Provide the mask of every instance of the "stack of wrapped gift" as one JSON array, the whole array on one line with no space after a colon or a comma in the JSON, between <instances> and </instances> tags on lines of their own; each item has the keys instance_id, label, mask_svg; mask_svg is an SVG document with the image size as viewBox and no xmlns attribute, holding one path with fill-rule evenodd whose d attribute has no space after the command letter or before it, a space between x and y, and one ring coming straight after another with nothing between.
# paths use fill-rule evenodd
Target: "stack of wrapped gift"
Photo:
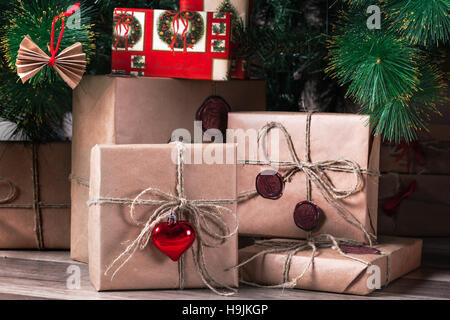
<instances>
[{"instance_id":1,"label":"stack of wrapped gift","mask_svg":"<svg viewBox=\"0 0 450 320\"><path fill-rule=\"evenodd\" d=\"M239 267L242 282L250 285L317 290L364 295L382 287L418 267L421 261L422 240L385 237L377 237L377 216L379 139L372 139L364 116L352 115L253 112L229 113L227 144L186 144L179 142L161 145L102 145L94 147L91 154L89 216L89 266L91 280L97 290L113 290L199 288L207 287L219 294L232 295L237 291ZM240 235L267 238L238 251L237 240L238 230Z\"/></svg>"},{"instance_id":2,"label":"stack of wrapped gift","mask_svg":"<svg viewBox=\"0 0 450 320\"><path fill-rule=\"evenodd\" d=\"M187 0L180 2L180 12L123 8L114 10L114 33L112 57L113 76L86 77L74 93L72 193L72 225L71 254L74 259L89 262L90 278L97 290L129 290L181 288L208 288L221 295L234 295L240 280L249 284L367 294L412 270L420 264L421 240L377 237L378 174L380 140L371 138L366 116L266 112L264 81L213 81L229 79L233 48L239 47L233 35L235 23L245 22L249 6L249 1L203 1ZM237 235L265 238L251 246L238 251ZM201 121L201 125L193 126L193 120ZM332 269L334 283L329 279Z\"/></svg>"},{"instance_id":3,"label":"stack of wrapped gift","mask_svg":"<svg viewBox=\"0 0 450 320\"><path fill-rule=\"evenodd\" d=\"M208 288L221 295L234 295L239 284L238 271L235 267L238 263L236 145L223 144L229 111L266 110L266 90L264 81L234 80L228 82L231 64L240 64L240 70L231 70L231 77L245 79L244 61L232 59L232 50L238 46L232 33L238 30L236 23L245 23L250 3L245 0L231 1L180 1L180 12L121 8L114 11L114 31L111 76L85 77L74 93L72 193L72 224L71 257L80 261L89 262L90 278L97 290L165 289L170 288ZM216 143L201 145L203 141ZM213 161L225 157L227 161ZM202 11L212 9L216 12Z\"/></svg>"},{"instance_id":4,"label":"stack of wrapped gift","mask_svg":"<svg viewBox=\"0 0 450 320\"><path fill-rule=\"evenodd\" d=\"M380 140L371 136L367 117L359 115L258 112L238 112L229 114L229 124L228 141L238 143L238 183L239 201L237 210L240 234L262 238L253 245L240 250L241 278L248 284L316 290L365 295L420 266L422 242L418 239L409 239L377 237L378 170L379 164Z\"/></svg>"},{"instance_id":5,"label":"stack of wrapped gift","mask_svg":"<svg viewBox=\"0 0 450 320\"><path fill-rule=\"evenodd\" d=\"M379 227L381 233L390 235L409 236L450 236L450 204L447 191L450 187L450 173L448 166L450 159L450 126L443 124L431 124L428 132L421 132L418 141L408 144L404 143L399 145L383 143L381 151L381 172L379 204L380 210Z\"/></svg>"},{"instance_id":6,"label":"stack of wrapped gift","mask_svg":"<svg viewBox=\"0 0 450 320\"><path fill-rule=\"evenodd\" d=\"M137 77L99 76L86 76L74 92L73 104L72 179L71 258L84 262L88 262L88 233L87 229L88 209L86 203L89 199L90 151L97 144L158 144L170 142L174 133L181 132L176 138L181 135L186 140L202 142L203 131L207 132L213 129L225 131L227 127L227 115L230 110L264 110L266 105L265 81L239 80L223 82ZM200 127L193 126L196 119L203 123Z\"/></svg>"},{"instance_id":7,"label":"stack of wrapped gift","mask_svg":"<svg viewBox=\"0 0 450 320\"><path fill-rule=\"evenodd\" d=\"M231 60L231 47L238 49L236 41L232 42L233 33L238 31L236 23L246 24L250 6L248 0L207 1L181 0L179 12L125 8L114 9L112 64L113 76L86 76L74 92L72 179L71 258L88 263L88 208L85 203L89 200L90 150L97 144L136 144L165 143L182 138L186 142L201 142L205 140L219 142L218 130L223 136L227 128L227 116L229 111L247 111L266 110L266 90L264 81L241 80L221 81L229 79ZM244 79L246 73L234 71L235 78ZM234 59L239 65L245 62ZM194 126L194 121L199 121L199 126Z\"/></svg>"},{"instance_id":8,"label":"stack of wrapped gift","mask_svg":"<svg viewBox=\"0 0 450 320\"><path fill-rule=\"evenodd\" d=\"M91 152L89 218L89 267L91 280L97 290L114 290L198 288L206 287L221 295L233 295L241 279L244 284L282 288L295 288L364 295L382 287L420 266L422 240L377 236L378 169L380 140L371 138L366 116L351 115L257 112L229 112L227 144L186 144L179 142L161 145L97 145ZM240 235L264 238L238 251L238 230Z\"/></svg>"}]
</instances>

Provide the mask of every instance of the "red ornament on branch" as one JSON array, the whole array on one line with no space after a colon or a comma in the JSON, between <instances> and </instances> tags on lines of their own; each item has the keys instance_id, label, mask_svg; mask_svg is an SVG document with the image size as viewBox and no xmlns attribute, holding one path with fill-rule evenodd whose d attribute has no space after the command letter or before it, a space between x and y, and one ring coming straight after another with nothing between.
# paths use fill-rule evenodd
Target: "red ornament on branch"
<instances>
[{"instance_id":1,"label":"red ornament on branch","mask_svg":"<svg viewBox=\"0 0 450 320\"><path fill-rule=\"evenodd\" d=\"M67 18L68 17L75 13L76 11L80 9L80 3L77 3L75 4L70 7L69 8L64 14Z\"/></svg>"}]
</instances>

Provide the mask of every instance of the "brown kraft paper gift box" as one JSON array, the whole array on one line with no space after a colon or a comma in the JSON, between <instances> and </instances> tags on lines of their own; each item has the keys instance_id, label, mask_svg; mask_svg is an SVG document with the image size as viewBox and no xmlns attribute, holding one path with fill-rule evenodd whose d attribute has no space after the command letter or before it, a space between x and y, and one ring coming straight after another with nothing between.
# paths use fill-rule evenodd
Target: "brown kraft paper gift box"
<instances>
[{"instance_id":1,"label":"brown kraft paper gift box","mask_svg":"<svg viewBox=\"0 0 450 320\"><path fill-rule=\"evenodd\" d=\"M21 142L0 142L0 248L9 249L68 249L70 244L70 184L68 179L71 165L71 144L66 142L43 144L32 144Z\"/></svg>"},{"instance_id":2,"label":"brown kraft paper gift box","mask_svg":"<svg viewBox=\"0 0 450 320\"><path fill-rule=\"evenodd\" d=\"M449 199L450 181L450 175L423 175L390 173L381 175L380 182L379 222L378 225L380 234L403 236L428 237L441 237L450 236L450 203ZM393 207L392 210L386 210L382 207L388 203L392 203L393 200L399 205ZM406 195L412 183L416 185L411 194Z\"/></svg>"},{"instance_id":3,"label":"brown kraft paper gift box","mask_svg":"<svg viewBox=\"0 0 450 320\"><path fill-rule=\"evenodd\" d=\"M347 159L356 162L360 167L377 173L379 164L379 138L371 139L370 129L367 125L368 116L345 114L332 114L318 113L312 115L310 131L310 154L312 163L317 161ZM258 159L249 157L258 157L256 138L260 129L269 123L281 123L292 137L293 146L300 160L305 162L305 150L307 113L269 112L234 112L229 114L229 129L241 129L245 131L233 132L234 137L229 137L228 141L241 143L238 149L238 194L255 188L255 179L260 172L271 167L267 165L239 164L246 160L264 160L260 155ZM298 203L307 199L305 172L300 171L292 176L291 181L287 181L281 198L277 200L265 199L258 195L238 204L238 215L241 235L256 236L290 238L306 238L307 233L296 226L293 217L294 209ZM367 232L376 236L378 195L378 176L363 174L363 187L361 191L339 201L361 224ZM319 227L313 230L313 235L326 233L360 242L368 242L368 238L360 227L347 223L324 198L319 189L312 181L312 200L321 210ZM324 170L336 188L349 189L355 182L355 175L351 172L339 172ZM269 142L274 131L279 133L279 161L293 161L284 135L277 129L270 132L267 139ZM244 139L248 129L253 129L253 137ZM250 148L250 139L253 143ZM269 145L269 157L271 156Z\"/></svg>"},{"instance_id":4,"label":"brown kraft paper gift box","mask_svg":"<svg viewBox=\"0 0 450 320\"><path fill-rule=\"evenodd\" d=\"M176 144L144 145L97 146L92 150L89 225L89 270L91 280L97 290L176 289L180 287L178 264L171 260L156 248L152 240L141 250L137 250L128 262L118 271L116 267L108 273L108 268L113 262L141 232L156 208L141 206L136 209L136 218L145 224L138 226L130 219L130 205L123 205L97 202L93 199L116 198L127 198L132 199L148 188L154 188L173 195L179 195L177 186L178 166L172 160L172 153L178 149ZM221 246L204 248L205 261L209 274L220 283L230 287L238 287L238 273L236 269L225 271L225 269L237 265L238 257L237 221L235 214L236 206L236 166L234 153L233 164L188 164L183 165L184 199L191 200L233 200L227 204L221 204L230 212L220 211L220 215L230 231L235 230ZM198 274L194 262L192 249L185 252L184 267L184 288L202 288L206 286ZM194 144L185 146L184 159L197 152L203 152L207 148L217 154L235 152L236 144ZM201 234L202 240L214 244L201 228L212 227L212 232L218 232L213 221L206 218L206 222L202 219L195 230L196 238L192 248L197 248ZM140 200L165 200L148 193ZM182 220L192 222L183 210L185 216ZM113 271L117 271L112 279Z\"/></svg>"},{"instance_id":5,"label":"brown kraft paper gift box","mask_svg":"<svg viewBox=\"0 0 450 320\"><path fill-rule=\"evenodd\" d=\"M383 254L349 254L351 256L369 263L369 265L341 255L333 248L319 249L310 268L297 283L295 289L301 289L360 295L367 295L374 291L377 273L371 266L379 266L380 285L384 286L396 279L418 268L421 263L422 240L418 239L379 236L379 244L375 246ZM284 266L287 254L283 253L269 253L265 255L261 255L241 268L241 277L245 281L262 285L277 285L282 283ZM304 271L311 258L311 250L305 250L294 255L291 261L289 276L290 281ZM239 258L242 262L262 250L260 246L254 245L239 251Z\"/></svg>"},{"instance_id":6,"label":"brown kraft paper gift box","mask_svg":"<svg viewBox=\"0 0 450 320\"><path fill-rule=\"evenodd\" d=\"M171 79L102 76L86 76L74 92L73 101L72 200L71 258L83 262L88 262L87 208L86 203L89 199L88 181L89 177L89 162L91 148L97 144L121 144L166 143L170 140L173 130L180 128L188 129L192 135L197 111L205 100L211 96L218 96L223 98L233 110L264 110L266 106L266 87L263 81L247 81L239 80L223 82Z\"/></svg>"}]
</instances>

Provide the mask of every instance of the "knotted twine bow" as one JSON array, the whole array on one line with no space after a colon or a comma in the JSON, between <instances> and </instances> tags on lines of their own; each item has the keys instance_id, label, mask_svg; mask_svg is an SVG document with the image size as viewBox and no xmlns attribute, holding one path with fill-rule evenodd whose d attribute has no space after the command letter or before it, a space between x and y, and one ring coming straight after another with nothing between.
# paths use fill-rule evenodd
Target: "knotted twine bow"
<instances>
[{"instance_id":1,"label":"knotted twine bow","mask_svg":"<svg viewBox=\"0 0 450 320\"><path fill-rule=\"evenodd\" d=\"M223 205L236 203L237 199L199 200L190 200L185 198L184 185L184 156L185 146L177 141L177 174L176 195L151 187L143 191L134 199L104 198L95 199L88 202L88 206L107 204L130 204L130 218L136 226L142 227L141 231L136 239L109 265L104 274L107 275L112 272L111 280L133 256L139 250L145 250L150 240L153 229L159 224L169 219L172 214L176 213L179 222L184 216L193 226L196 231L196 242L190 249L192 253L196 270L205 285L218 295L229 296L237 293L236 289L221 283L212 276L208 270L205 259L204 248L219 248L229 239L237 234L238 226L236 213ZM148 206L156 208L146 221L139 221L135 216L136 206ZM180 289L184 288L184 254L178 263ZM232 231L223 218L223 214L230 214L233 218L235 226ZM150 195L161 200L147 200L141 199L146 195ZM212 224L218 231L211 229ZM218 291L218 287L226 289ZM207 241L208 237L214 241Z\"/></svg>"},{"instance_id":2,"label":"knotted twine bow","mask_svg":"<svg viewBox=\"0 0 450 320\"><path fill-rule=\"evenodd\" d=\"M31 78L47 65L54 68L66 83L73 89L79 84L86 68L86 56L82 51L82 44L78 42L63 50L57 55L64 32L65 26L64 19L72 15L79 8L80 4L78 2L65 12L54 18L52 25L50 53L51 53L51 58L42 50L38 46L28 34L21 43L16 62L17 72L23 83ZM62 25L56 48L54 47L55 25L58 19L61 19Z\"/></svg>"},{"instance_id":3,"label":"knotted twine bow","mask_svg":"<svg viewBox=\"0 0 450 320\"><path fill-rule=\"evenodd\" d=\"M368 232L356 217L339 203L339 200L346 198L361 191L364 186L364 173L374 175L378 174L361 168L356 162L348 159L328 160L312 162L311 157L310 137L312 113L308 113L306 122L305 141L305 161L301 160L297 154L291 136L287 130L281 123L273 122L267 123L258 133L258 146L262 148L265 161L244 161L243 164L256 165L276 165L285 170L283 177L284 182L290 182L294 175L300 172L305 174L308 201L312 201L311 182L318 188L324 198L346 222L362 230L371 248L376 236ZM284 266L282 284L268 287L277 288L293 288L306 273L314 262L315 254L319 248L332 248L337 250L341 255L369 266L370 262L348 255L340 249L340 245L363 246L363 244L352 240L336 238L327 234L312 236L312 232L308 232L306 240L288 242L276 240L269 240L257 241L256 244L267 248L234 267L238 268L248 263L259 256L271 253L288 253ZM292 160L291 162L276 162L269 159L267 144L269 131L276 128L281 129L287 143ZM312 250L311 258L302 273L292 280L288 281L292 257L299 252L308 249ZM336 188L327 174L325 170L340 172L352 173L356 180L350 189L340 189ZM245 201L257 195L255 191L241 193L239 197L240 201ZM257 284L243 281L244 283L255 286L261 286Z\"/></svg>"}]
</instances>

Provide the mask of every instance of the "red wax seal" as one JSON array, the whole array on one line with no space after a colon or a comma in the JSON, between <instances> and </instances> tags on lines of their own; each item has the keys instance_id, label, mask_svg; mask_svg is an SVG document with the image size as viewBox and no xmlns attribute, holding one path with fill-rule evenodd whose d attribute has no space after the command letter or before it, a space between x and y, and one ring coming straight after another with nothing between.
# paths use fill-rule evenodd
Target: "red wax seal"
<instances>
[{"instance_id":1,"label":"red wax seal","mask_svg":"<svg viewBox=\"0 0 450 320\"><path fill-rule=\"evenodd\" d=\"M375 248L361 246L345 245L339 245L340 249L346 254L382 254L380 253L382 252Z\"/></svg>"},{"instance_id":2,"label":"red wax seal","mask_svg":"<svg viewBox=\"0 0 450 320\"><path fill-rule=\"evenodd\" d=\"M196 114L196 121L202 121L202 127L204 132L210 129L218 129L225 135L228 123L228 114L231 110L231 108L227 102L221 97L217 96L211 96L205 100L205 101L198 110Z\"/></svg>"},{"instance_id":3,"label":"red wax seal","mask_svg":"<svg viewBox=\"0 0 450 320\"><path fill-rule=\"evenodd\" d=\"M284 190L284 181L281 175L277 172L273 170L265 170L258 175L256 179L256 189L259 195L267 199L275 200L279 199L282 195Z\"/></svg>"},{"instance_id":4,"label":"red wax seal","mask_svg":"<svg viewBox=\"0 0 450 320\"><path fill-rule=\"evenodd\" d=\"M320 210L318 206L313 203L309 201L304 201L299 203L298 203L294 211L294 221L297 226L301 229L305 231L311 231L317 227L319 223L320 214Z\"/></svg>"}]
</instances>

